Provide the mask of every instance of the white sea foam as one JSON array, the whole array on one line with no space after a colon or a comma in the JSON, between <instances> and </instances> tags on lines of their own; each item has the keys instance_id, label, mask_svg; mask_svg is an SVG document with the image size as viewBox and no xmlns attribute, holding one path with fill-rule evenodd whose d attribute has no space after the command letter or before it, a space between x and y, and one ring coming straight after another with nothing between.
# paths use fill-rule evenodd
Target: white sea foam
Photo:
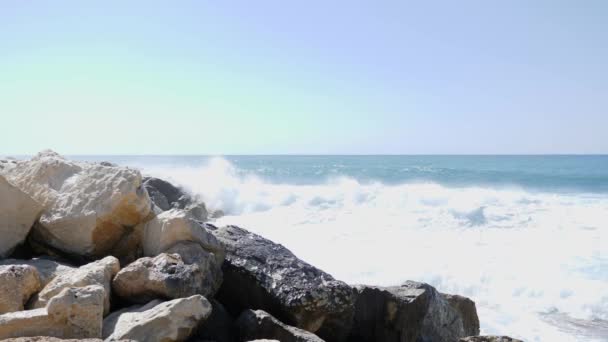
<instances>
[{"instance_id":1,"label":"white sea foam","mask_svg":"<svg viewBox=\"0 0 608 342\"><path fill-rule=\"evenodd\" d=\"M272 184L254 176L241 177L229 162L217 157L204 167L192 168L145 167L145 172L171 180L202 196L212 209L222 209L227 215L217 224L237 224L285 245L300 257L349 283L392 285L410 279L428 282L442 291L469 296L476 301L483 333L509 335L531 341L575 341L606 340L608 313L608 195L536 193L520 189L497 189L477 187L451 188L431 183L415 183L389 186L378 183L362 184L351 178L335 178L322 185ZM566 328L559 316L582 323L574 330Z\"/></svg>"}]
</instances>

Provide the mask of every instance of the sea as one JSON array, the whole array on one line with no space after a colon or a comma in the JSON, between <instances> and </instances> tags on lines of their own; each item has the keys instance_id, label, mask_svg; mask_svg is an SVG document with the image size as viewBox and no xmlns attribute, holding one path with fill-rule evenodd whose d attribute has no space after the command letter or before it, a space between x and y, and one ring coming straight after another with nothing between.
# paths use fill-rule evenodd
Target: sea
<instances>
[{"instance_id":1,"label":"sea","mask_svg":"<svg viewBox=\"0 0 608 342\"><path fill-rule=\"evenodd\" d=\"M236 224L284 245L299 257L350 284L397 285L407 280L425 281L440 291L468 296L476 302L482 334L507 335L529 341L608 341L608 156L602 155L399 156L304 156L181 156L72 156L73 159L111 162L140 169L144 175L164 178L201 197L211 210L221 210L225 215L214 224Z\"/></svg>"}]
</instances>

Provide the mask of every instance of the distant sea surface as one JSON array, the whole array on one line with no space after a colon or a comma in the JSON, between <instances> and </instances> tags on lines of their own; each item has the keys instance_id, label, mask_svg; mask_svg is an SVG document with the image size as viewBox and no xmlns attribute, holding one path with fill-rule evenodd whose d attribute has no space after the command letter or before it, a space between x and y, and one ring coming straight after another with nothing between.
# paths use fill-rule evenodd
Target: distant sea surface
<instances>
[{"instance_id":1,"label":"distant sea surface","mask_svg":"<svg viewBox=\"0 0 608 342\"><path fill-rule=\"evenodd\" d=\"M349 283L392 285L411 279L429 282L441 291L469 296L477 303L483 333L511 335L529 341L608 341L608 156L558 156L149 156L75 156L70 158L94 161L104 160L141 169L146 174L165 178L201 196L211 209L222 209L226 214L217 224L238 224L287 246L298 256Z\"/></svg>"}]
</instances>

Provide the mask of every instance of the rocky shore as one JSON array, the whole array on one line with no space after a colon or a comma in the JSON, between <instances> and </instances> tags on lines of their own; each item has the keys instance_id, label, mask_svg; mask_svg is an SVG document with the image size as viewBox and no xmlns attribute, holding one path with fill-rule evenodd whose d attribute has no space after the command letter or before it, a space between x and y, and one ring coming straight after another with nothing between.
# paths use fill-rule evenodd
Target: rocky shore
<instances>
[{"instance_id":1,"label":"rocky shore","mask_svg":"<svg viewBox=\"0 0 608 342\"><path fill-rule=\"evenodd\" d=\"M15 341L55 341L59 339L157 341L206 341L229 342L258 340L299 341L518 341L507 337L479 336L479 321L474 302L465 297L440 293L430 285L411 281L398 286L384 287L347 284L301 260L283 246L236 226L215 227L209 220L220 212L209 213L203 202L193 195L161 179L143 178L139 171L106 163L73 162L51 151L43 151L28 161L0 160L0 338Z\"/></svg>"}]
</instances>

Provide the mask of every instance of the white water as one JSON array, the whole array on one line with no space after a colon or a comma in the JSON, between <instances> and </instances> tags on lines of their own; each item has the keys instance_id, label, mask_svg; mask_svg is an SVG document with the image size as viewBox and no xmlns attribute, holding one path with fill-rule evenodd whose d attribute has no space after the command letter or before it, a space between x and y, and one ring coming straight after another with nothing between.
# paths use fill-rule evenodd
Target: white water
<instances>
[{"instance_id":1,"label":"white water","mask_svg":"<svg viewBox=\"0 0 608 342\"><path fill-rule=\"evenodd\" d=\"M337 178L320 185L271 184L254 177L239 177L231 164L223 159L213 159L208 166L197 168L174 168L146 166L144 172L173 181L202 196L211 209L221 209L227 214L217 224L236 224L283 244L304 260L349 283L393 285L409 279L427 282L444 292L461 294L472 298L477 304L483 334L503 334L531 341L608 341L608 195L533 193L522 189L450 188L430 183L415 183L390 186L379 184L361 184L350 178Z\"/></svg>"}]
</instances>

